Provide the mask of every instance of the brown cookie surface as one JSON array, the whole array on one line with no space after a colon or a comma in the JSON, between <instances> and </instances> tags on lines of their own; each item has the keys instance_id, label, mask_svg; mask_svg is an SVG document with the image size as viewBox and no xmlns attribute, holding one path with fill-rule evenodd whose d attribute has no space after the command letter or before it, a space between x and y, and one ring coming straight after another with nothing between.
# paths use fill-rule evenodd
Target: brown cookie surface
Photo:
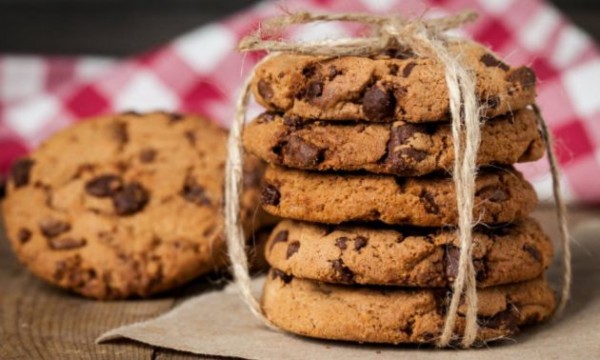
<instances>
[{"instance_id":1,"label":"brown cookie surface","mask_svg":"<svg viewBox=\"0 0 600 360\"><path fill-rule=\"evenodd\" d=\"M457 224L456 198L454 184L451 178L441 177L402 178L386 175L364 174L344 174L325 172L308 172L280 167L270 166L266 171L262 189L261 200L264 209L271 214L284 218L332 224L353 221L381 221L385 223L435 227ZM537 197L535 191L519 172L511 168L501 168L493 171L480 171L476 181L474 218L486 224L508 223L526 217L534 208L537 202Z\"/></svg>"},{"instance_id":2,"label":"brown cookie surface","mask_svg":"<svg viewBox=\"0 0 600 360\"><path fill-rule=\"evenodd\" d=\"M413 124L400 121L392 123L373 123L306 121L297 121L292 117L268 113L264 113L244 129L244 144L247 150L270 163L301 169L312 170L354 171L363 170L375 173L392 174L402 176L419 176L434 172L448 172L452 170L454 155L452 132L449 124ZM534 112L528 109L522 109L510 115L498 117L488 121L482 127L482 138L477 160L479 165L503 164L507 165L519 162L533 161L541 158L544 152L543 144L537 127Z\"/></svg>"},{"instance_id":3,"label":"brown cookie surface","mask_svg":"<svg viewBox=\"0 0 600 360\"><path fill-rule=\"evenodd\" d=\"M8 185L8 194L3 204L7 233L20 260L36 275L54 284L93 298L106 299L145 296L172 288L202 274L222 267L226 263L222 212L223 194L223 170L226 157L226 131L200 117L161 113L112 115L82 122L54 135L28 157L15 163ZM253 221L253 215L258 205L258 181L262 168L257 158L247 159L246 190L243 197L243 217L247 233L260 224L260 215Z\"/></svg>"},{"instance_id":4,"label":"brown cookie surface","mask_svg":"<svg viewBox=\"0 0 600 360\"><path fill-rule=\"evenodd\" d=\"M355 57L335 57L331 58L289 54L282 54L267 60L256 68L252 86L253 92L259 103L270 110L281 111L307 119L336 120L364 120L378 122L389 122L397 120L412 122L429 122L449 118L449 102L444 68L437 59L415 56L411 51L398 51L373 58ZM476 76L476 93L484 109L484 114L489 117L500 115L526 106L534 102L536 76L529 67L510 67L481 45L471 43L449 44L450 51L459 54L465 66L473 70Z\"/></svg>"},{"instance_id":5,"label":"brown cookie surface","mask_svg":"<svg viewBox=\"0 0 600 360\"><path fill-rule=\"evenodd\" d=\"M414 287L445 287L453 282L457 274L460 245L454 229L447 229L353 225L326 225L288 220L282 220L273 231L265 248L266 259L271 266L291 276L333 283L407 286ZM534 219L529 218L514 224L492 228L480 227L474 232L473 262L477 272L478 286L482 288L534 279L542 275L551 262L553 253L552 243Z\"/></svg>"},{"instance_id":6,"label":"brown cookie surface","mask_svg":"<svg viewBox=\"0 0 600 360\"><path fill-rule=\"evenodd\" d=\"M433 343L441 334L449 295L442 289L423 289L411 290L400 288L335 285L287 276L276 269L272 269L266 280L261 301L263 310L270 321L283 330L296 334L316 338L357 342L398 344L403 343ZM543 321L553 313L556 305L555 295L543 278L530 281L478 290L478 314L479 320L478 341L490 341L513 335L517 332L521 326ZM464 331L464 318L465 306L461 304L455 330L458 335Z\"/></svg>"}]
</instances>

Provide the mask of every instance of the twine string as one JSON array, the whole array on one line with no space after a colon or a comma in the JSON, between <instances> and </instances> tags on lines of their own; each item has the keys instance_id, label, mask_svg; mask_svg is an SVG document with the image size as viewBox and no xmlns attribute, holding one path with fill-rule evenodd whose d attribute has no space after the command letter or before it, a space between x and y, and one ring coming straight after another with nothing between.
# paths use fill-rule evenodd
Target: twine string
<instances>
[{"instance_id":1,"label":"twine string","mask_svg":"<svg viewBox=\"0 0 600 360\"><path fill-rule=\"evenodd\" d=\"M443 32L474 20L477 14L469 10L452 16L429 20L419 19L409 20L394 16L378 16L366 14L314 14L306 12L294 13L268 20L263 25L262 32L267 33L284 29L295 24L303 24L321 21L344 21L370 25L374 35L369 37L328 40L313 42L289 42L282 40L263 40L259 32L247 36L237 45L240 51L265 50L271 52L262 62L279 52L331 57L342 56L371 56L383 53L387 49L400 45L406 46L418 56L430 56L440 61L444 68L449 97L455 160L453 172L457 203L458 221L457 235L460 243L458 271L452 287L452 293L442 333L436 345L444 348L453 342L458 310L462 298L466 306L465 327L460 346L470 348L477 339L477 297L476 274L472 261L472 235L477 153L481 139L480 130L480 110L476 92L476 80L474 74L462 64L459 53L450 51L448 45L453 42L460 44L468 41L451 38ZM239 214L242 177L242 135L250 94L251 81L254 75L254 70L245 81L236 106L235 118L229 137L229 154L226 166L225 210L227 243L234 278L243 299L256 317L271 329L277 329L262 312L260 305L252 294L243 231ZM562 312L569 298L571 275L569 242L564 203L560 193L559 172L552 146L552 140L538 108L534 105L540 127L546 146L553 178L554 190L564 252L563 261L564 272L561 302L558 313Z\"/></svg>"}]
</instances>

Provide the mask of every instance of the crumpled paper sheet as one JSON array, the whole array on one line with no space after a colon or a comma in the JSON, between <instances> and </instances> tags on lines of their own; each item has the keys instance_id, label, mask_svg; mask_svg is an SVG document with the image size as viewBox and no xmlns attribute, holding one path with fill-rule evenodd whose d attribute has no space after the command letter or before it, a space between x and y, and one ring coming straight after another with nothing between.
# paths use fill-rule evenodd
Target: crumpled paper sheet
<instances>
[{"instance_id":1,"label":"crumpled paper sheet","mask_svg":"<svg viewBox=\"0 0 600 360\"><path fill-rule=\"evenodd\" d=\"M479 359L484 356L488 359L520 358L529 360L544 359L585 359L600 358L600 221L595 221L575 232L573 247L574 283L571 301L565 314L561 319L525 329L521 334L500 344L492 344L485 348L468 351L446 350L437 350L430 347L365 345L350 343L314 340L269 330L260 324L245 307L232 284L223 290L201 295L191 299L158 318L114 329L100 336L98 342L126 338L155 346L199 354L257 359L343 359L347 360L373 358L380 360L396 359ZM555 265L548 275L551 280L559 278L558 270ZM258 295L263 279L258 279L253 281Z\"/></svg>"}]
</instances>

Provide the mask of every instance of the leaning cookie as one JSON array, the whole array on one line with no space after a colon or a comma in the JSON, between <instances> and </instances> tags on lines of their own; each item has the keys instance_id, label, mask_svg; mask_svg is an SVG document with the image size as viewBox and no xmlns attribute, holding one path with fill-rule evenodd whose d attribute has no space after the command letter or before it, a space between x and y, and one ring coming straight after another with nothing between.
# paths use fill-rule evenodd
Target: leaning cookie
<instances>
[{"instance_id":1,"label":"leaning cookie","mask_svg":"<svg viewBox=\"0 0 600 360\"><path fill-rule=\"evenodd\" d=\"M277 269L272 269L265 283L262 299L262 308L268 319L281 329L300 335L316 338L357 342L398 344L403 343L434 343L442 332L449 296L444 289L411 289L387 287L365 287L328 284L289 276ZM553 292L543 278L530 281L478 290L478 318L479 326L477 337L478 342L497 340L515 334L521 326L539 322L548 318L554 311L556 302ZM461 334L464 330L464 314L466 309L463 303L458 310L456 333Z\"/></svg>"},{"instance_id":2,"label":"leaning cookie","mask_svg":"<svg viewBox=\"0 0 600 360\"><path fill-rule=\"evenodd\" d=\"M419 176L434 172L451 172L454 161L454 153L451 129L450 124L413 124L400 121L392 123L375 123L368 125L363 122L335 122L315 121L311 122L273 113L264 113L246 127L244 133L244 145L248 151L271 163L300 169L346 171L364 170L375 173L392 174L402 176ZM477 160L478 165L499 164L503 165L538 160L545 153L533 110L523 109L511 114L488 120L481 128L481 140Z\"/></svg>"},{"instance_id":3,"label":"leaning cookie","mask_svg":"<svg viewBox=\"0 0 600 360\"><path fill-rule=\"evenodd\" d=\"M395 49L374 58L358 57L324 57L289 54L275 55L256 67L252 85L253 92L259 103L270 110L279 111L305 119L340 120L363 120L379 122L388 122L399 120L410 122L428 122L448 119L450 113L448 92L443 65L437 59L417 56L409 50ZM485 116L492 117L522 108L534 102L536 77L529 67L511 67L500 60L483 46L472 42L464 43L449 44L450 51L460 53L460 57L466 68L472 69L476 77L476 95L484 106L483 112Z\"/></svg>"},{"instance_id":4,"label":"leaning cookie","mask_svg":"<svg viewBox=\"0 0 600 360\"><path fill-rule=\"evenodd\" d=\"M13 166L3 207L7 234L18 257L33 273L49 282L92 298L109 299L148 295L173 288L202 274L221 268L226 262L222 212L223 192L223 169L226 157L226 131L200 117L161 113L152 113L147 115L125 114L102 117L80 123L53 136L27 158L17 161ZM246 189L242 201L242 217L247 234L261 224L261 216L255 217L262 166L256 157L247 160Z\"/></svg>"},{"instance_id":5,"label":"leaning cookie","mask_svg":"<svg viewBox=\"0 0 600 360\"><path fill-rule=\"evenodd\" d=\"M378 225L326 225L288 220L283 220L273 231L266 246L266 258L270 265L287 274L297 277L333 283L406 286L415 287L445 287L453 282L457 274L459 250L459 243L455 229L400 227L390 227ZM473 263L476 270L478 286L482 288L534 279L541 276L552 260L553 251L551 242L534 219L529 218L519 222L494 228L478 226L474 232Z\"/></svg>"},{"instance_id":6,"label":"leaning cookie","mask_svg":"<svg viewBox=\"0 0 600 360\"><path fill-rule=\"evenodd\" d=\"M264 209L273 215L291 219L334 224L351 221L381 221L385 223L435 227L457 224L458 218L455 189L452 179L447 177L430 177L402 178L386 175L364 174L343 174L327 172L310 172L271 166L266 169L262 190L261 199ZM537 202L537 197L533 188L517 170L509 167L479 172L475 185L474 218L485 224L507 223L526 217L534 208Z\"/></svg>"}]
</instances>

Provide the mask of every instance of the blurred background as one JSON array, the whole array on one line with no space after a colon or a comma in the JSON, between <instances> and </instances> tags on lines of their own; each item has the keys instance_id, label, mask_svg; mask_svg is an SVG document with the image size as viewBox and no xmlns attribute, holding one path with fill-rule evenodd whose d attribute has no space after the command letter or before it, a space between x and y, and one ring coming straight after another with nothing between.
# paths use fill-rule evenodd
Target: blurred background
<instances>
[{"instance_id":1,"label":"blurred background","mask_svg":"<svg viewBox=\"0 0 600 360\"><path fill-rule=\"evenodd\" d=\"M253 0L0 0L0 53L84 54L118 56L132 55L165 43L177 36L208 22L219 19L258 2ZM550 0L553 4L575 23L598 41L600 37L600 0ZM531 0L517 0L526 2Z\"/></svg>"}]
</instances>

